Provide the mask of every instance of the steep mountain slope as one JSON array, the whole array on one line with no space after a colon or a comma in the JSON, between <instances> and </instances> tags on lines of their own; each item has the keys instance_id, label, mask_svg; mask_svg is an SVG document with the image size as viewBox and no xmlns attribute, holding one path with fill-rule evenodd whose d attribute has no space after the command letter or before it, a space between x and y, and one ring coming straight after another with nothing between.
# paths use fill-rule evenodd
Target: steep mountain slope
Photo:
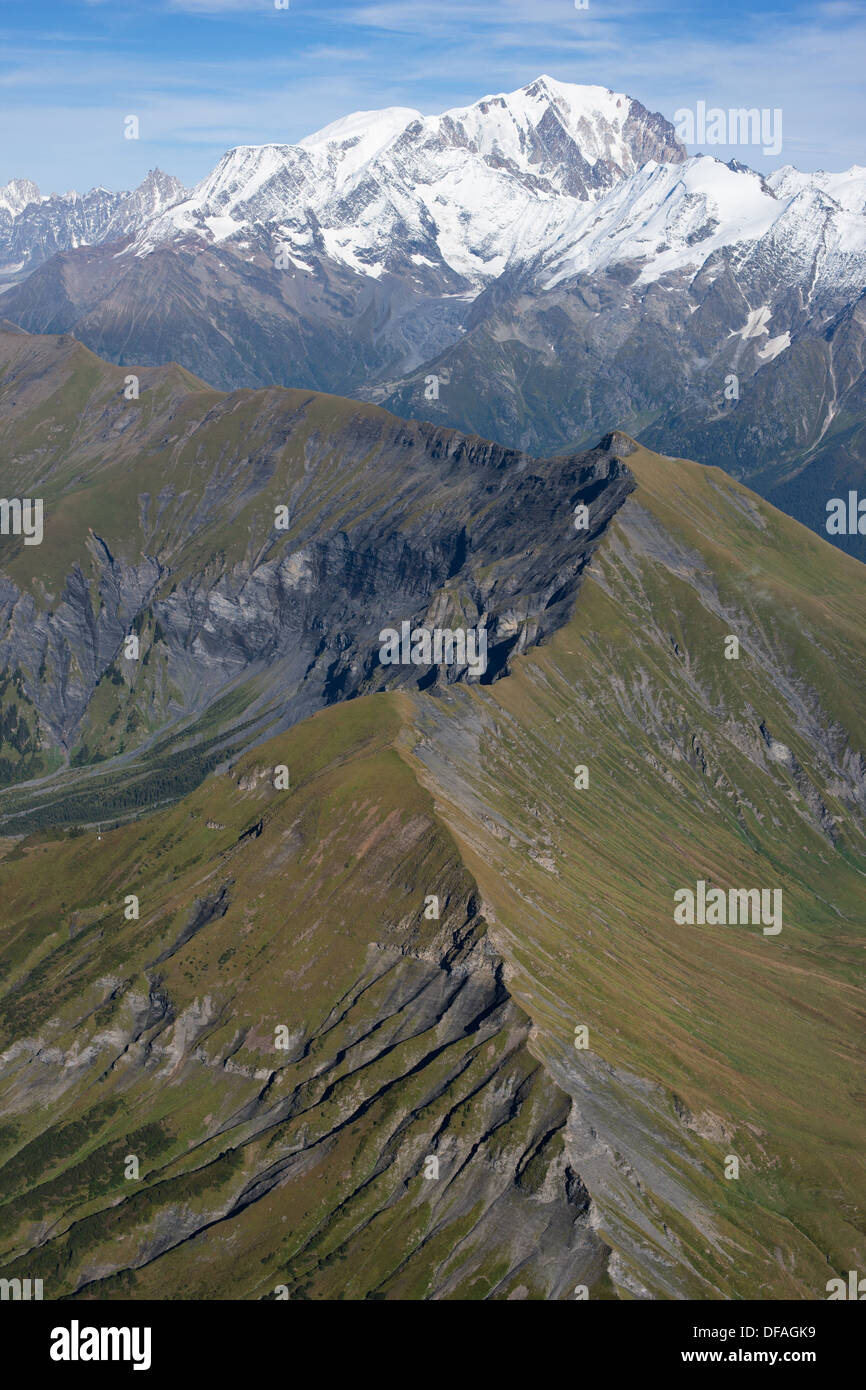
<instances>
[{"instance_id":1,"label":"steep mountain slope","mask_svg":"<svg viewBox=\"0 0 866 1390\"><path fill-rule=\"evenodd\" d=\"M712 410L694 409L691 397L688 409L670 410L646 432L646 439L659 442L665 433L668 447L675 445L691 456L711 457L734 476L748 479L750 485L790 514L827 537L828 502L833 498L847 498L849 489L864 492L863 462L866 456L866 291L837 311L817 318L812 330L796 335L783 359L774 360L748 383L748 405L744 397L735 410L719 405ZM832 543L866 560L866 538L860 533L830 537ZM765 355L773 350L769 343L763 350Z\"/></svg>"},{"instance_id":2,"label":"steep mountain slope","mask_svg":"<svg viewBox=\"0 0 866 1390\"><path fill-rule=\"evenodd\" d=\"M570 620L496 682L383 692L322 711L211 777L179 804L104 834L51 832L8 843L0 868L5 970L2 989L3 1274L45 1278L46 1296L269 1297L572 1297L580 1284L594 1297L824 1298L827 1279L863 1264L862 933L866 862L864 571L717 471L646 453L621 434L607 441L638 481L594 549ZM673 894L701 879L715 886L782 890L782 927L677 925ZM130 1155L140 1158L140 1178L124 1177ZM290 770L290 788L276 789L277 766ZM730 634L740 637L739 657L724 657ZM588 786L575 787L575 764L588 768ZM577 1027L588 1027L588 1049L574 1047Z\"/></svg>"},{"instance_id":3,"label":"steep mountain slope","mask_svg":"<svg viewBox=\"0 0 866 1390\"><path fill-rule=\"evenodd\" d=\"M533 1047L574 1102L566 1152L604 1214L598 1229L615 1251L625 1287L675 1291L686 1278L699 1296L822 1298L828 1277L864 1262L862 954L866 853L864 570L717 472L637 450L627 455L639 486L617 515L587 574L572 622L491 690L453 690L420 709L412 753L478 884L494 939L510 964L509 987L534 1020ZM782 930L765 934L762 925L677 925L674 894L701 881L725 889L780 889ZM589 1028L589 1050L573 1047L576 1024ZM724 659L728 636L739 635L740 658ZM588 787L575 787L576 766L588 768ZM739 1178L725 1176L730 1156L739 1159Z\"/></svg>"},{"instance_id":4,"label":"steep mountain slope","mask_svg":"<svg viewBox=\"0 0 866 1390\"><path fill-rule=\"evenodd\" d=\"M296 1297L485 1297L494 1290L538 1297L568 1296L567 1280L603 1278L604 1248L588 1220L589 1198L562 1155L567 1101L525 1047L529 1023L509 998L468 877L425 795L390 746L399 725L398 708L384 697L327 711L212 782L174 809L94 840L26 841L0 865L11 922L3 1020L4 1167L2 1223L3 1269L44 1278L45 1296L269 1298L283 1285ZM416 894L419 881L441 893L442 919L424 921ZM263 759L289 762L293 788L277 792ZM126 890L140 892L141 920L123 921ZM49 895L38 904L32 890L37 861ZM423 1175L427 1156L440 1160L439 1178ZM140 1178L126 1178L128 1156L139 1158Z\"/></svg>"},{"instance_id":5,"label":"steep mountain slope","mask_svg":"<svg viewBox=\"0 0 866 1390\"><path fill-rule=\"evenodd\" d=\"M437 679L434 663L385 666L379 661L379 632L402 624L483 629L488 650L482 680L495 680L514 654L553 630L569 614L582 571L604 527L634 482L604 445L584 455L539 460L451 431L400 421L378 408L301 391L215 393L177 367L140 370L138 399L126 400L125 371L101 362L74 340L0 333L0 446L11 461L6 487L44 504L43 544L12 535L0 538L0 677L8 683L9 727L0 724L7 779L27 780L62 765L106 764L88 794L105 815L146 805L155 785L188 789L235 744L278 731L329 702L392 685ZM81 808L59 805L81 774L69 771L41 787L3 797L3 812L38 809L42 820L77 819ZM442 679L466 679L468 662L444 667ZM574 508L587 506L586 527L574 530ZM129 756L148 747L147 761Z\"/></svg>"},{"instance_id":6,"label":"steep mountain slope","mask_svg":"<svg viewBox=\"0 0 866 1390\"><path fill-rule=\"evenodd\" d=\"M701 156L681 166L648 166L609 194L585 219L531 261L513 266L474 302L462 337L403 381L369 393L400 413L419 408L430 372L445 382L424 413L534 450L576 447L614 421L658 448L678 448L743 480L826 537L827 501L864 482L862 439L864 384L862 289L866 273L866 177L861 169L836 179L786 175L765 181L751 171ZM866 540L860 535L831 538L835 544L864 559Z\"/></svg>"}]
</instances>

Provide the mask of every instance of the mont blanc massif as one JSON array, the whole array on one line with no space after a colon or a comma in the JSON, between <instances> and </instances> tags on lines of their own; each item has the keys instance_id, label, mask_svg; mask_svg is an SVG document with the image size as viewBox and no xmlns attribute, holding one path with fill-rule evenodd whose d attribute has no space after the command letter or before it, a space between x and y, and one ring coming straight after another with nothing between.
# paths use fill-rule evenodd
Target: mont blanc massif
<instances>
[{"instance_id":1,"label":"mont blanc massif","mask_svg":"<svg viewBox=\"0 0 866 1390\"><path fill-rule=\"evenodd\" d=\"M672 123L625 94L546 78L435 117L402 107L350 115L297 143L234 147L194 189L155 169L135 191L44 194L25 176L0 188L0 956L0 1276L47 1299L826 1300L864 1271L863 929L866 894L866 171L768 174L686 150Z\"/></svg>"}]
</instances>

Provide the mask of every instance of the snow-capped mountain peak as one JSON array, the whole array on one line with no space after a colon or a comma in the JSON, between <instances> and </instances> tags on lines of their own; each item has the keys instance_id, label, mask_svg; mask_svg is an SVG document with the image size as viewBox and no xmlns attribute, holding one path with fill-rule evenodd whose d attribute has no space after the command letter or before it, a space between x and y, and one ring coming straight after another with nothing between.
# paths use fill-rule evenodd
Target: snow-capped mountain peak
<instances>
[{"instance_id":1,"label":"snow-capped mountain peak","mask_svg":"<svg viewBox=\"0 0 866 1390\"><path fill-rule=\"evenodd\" d=\"M527 86L508 93L487 96L467 107L451 109L438 117L426 118L431 133L455 130L470 141L476 152L485 158L508 158L523 172L536 173L538 163L558 162L567 151L557 141L564 139L573 143L582 161L592 168L601 160L611 161L626 175L645 162L632 141L642 114L650 116L634 99L600 86L566 84L543 75ZM662 147L655 150L657 158L667 153L674 161L686 155L661 117L649 118L657 121Z\"/></svg>"},{"instance_id":2,"label":"snow-capped mountain peak","mask_svg":"<svg viewBox=\"0 0 866 1390\"><path fill-rule=\"evenodd\" d=\"M133 235L187 194L179 180L158 170L151 170L139 186L131 192L113 192L97 185L84 194L72 189L62 194L41 195L36 184L27 179L16 179L0 191L0 281L19 278L56 252Z\"/></svg>"},{"instance_id":3,"label":"snow-capped mountain peak","mask_svg":"<svg viewBox=\"0 0 866 1390\"><path fill-rule=\"evenodd\" d=\"M312 151L325 146L335 146L347 152L352 151L354 156L349 162L356 169L373 159L397 138L410 124L423 118L420 112L412 108L391 107L372 111L359 111L337 120L298 142L300 148Z\"/></svg>"},{"instance_id":4,"label":"snow-capped mountain peak","mask_svg":"<svg viewBox=\"0 0 866 1390\"><path fill-rule=\"evenodd\" d=\"M144 228L135 245L135 254L146 255L163 241L192 234L216 241L245 240L253 228L268 227L296 264L304 264L312 242L317 240L331 258L374 278L412 263L421 276L425 267L456 279L453 288L481 288L516 255L534 254L572 202L587 207L650 160L678 163L687 157L670 124L629 97L603 87L566 84L545 76L514 92L485 97L470 105L427 117L408 107L353 113L293 145L244 146L228 152L188 198Z\"/></svg>"},{"instance_id":5,"label":"snow-capped mountain peak","mask_svg":"<svg viewBox=\"0 0 866 1390\"><path fill-rule=\"evenodd\" d=\"M40 201L40 193L37 185L31 180L24 178L15 178L0 189L0 212L4 212L11 217L17 217L29 204Z\"/></svg>"},{"instance_id":6,"label":"snow-capped mountain peak","mask_svg":"<svg viewBox=\"0 0 866 1390\"><path fill-rule=\"evenodd\" d=\"M294 143L246 145L230 149L192 191L156 170L130 195L101 190L38 201L37 187L17 179L0 192L0 259L9 279L32 267L32 256L106 240L132 238L125 252L144 258L158 246L188 238L225 245L245 262L258 257L308 274L327 261L372 280L394 274L432 292L470 300L507 271L531 270L543 289L622 263L633 264L644 284L673 271L697 270L721 248L766 246L793 277L815 256L816 277L847 281L861 273L866 209L866 170L857 166L841 174L802 174L790 165L765 178L738 161L722 162L706 154L689 158L669 122L631 97L602 86L567 84L544 74L524 87L429 116L407 106L355 112Z\"/></svg>"}]
</instances>

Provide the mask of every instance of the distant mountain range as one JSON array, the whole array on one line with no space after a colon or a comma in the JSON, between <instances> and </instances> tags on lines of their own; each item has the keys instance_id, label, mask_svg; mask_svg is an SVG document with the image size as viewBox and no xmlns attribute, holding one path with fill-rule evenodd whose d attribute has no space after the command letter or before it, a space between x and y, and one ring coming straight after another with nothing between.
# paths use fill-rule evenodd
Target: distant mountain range
<instances>
[{"instance_id":1,"label":"distant mountain range","mask_svg":"<svg viewBox=\"0 0 866 1390\"><path fill-rule=\"evenodd\" d=\"M30 179L14 179L0 190L0 285L17 282L56 253L84 246L91 246L134 235L167 208L186 196L187 191L179 180L158 170L152 170L133 192L114 193L99 186L82 195L72 190L64 194L41 195L38 186Z\"/></svg>"},{"instance_id":2,"label":"distant mountain range","mask_svg":"<svg viewBox=\"0 0 866 1390\"><path fill-rule=\"evenodd\" d=\"M866 486L866 385L863 368L866 330L866 168L806 175L788 166L765 179L740 162L688 156L669 122L626 95L541 77L525 88L434 117L403 108L352 115L297 144L232 149L193 191L156 171L133 193L41 198L20 178L0 192L2 315L32 332L70 332L103 356L125 366L175 360L222 389L278 383L354 396L541 454L586 447L616 424L659 449L719 465L824 535L828 500ZM828 537L866 559L866 536Z\"/></svg>"}]
</instances>

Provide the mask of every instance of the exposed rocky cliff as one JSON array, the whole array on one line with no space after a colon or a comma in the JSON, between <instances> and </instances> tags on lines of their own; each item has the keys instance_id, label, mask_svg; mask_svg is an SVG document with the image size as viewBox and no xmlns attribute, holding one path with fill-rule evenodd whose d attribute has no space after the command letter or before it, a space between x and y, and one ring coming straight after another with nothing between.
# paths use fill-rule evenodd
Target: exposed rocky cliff
<instances>
[{"instance_id":1,"label":"exposed rocky cliff","mask_svg":"<svg viewBox=\"0 0 866 1390\"><path fill-rule=\"evenodd\" d=\"M0 596L0 668L16 675L43 752L82 764L127 753L158 735L164 738L231 695L232 721L257 719L273 733L335 700L398 685L501 676L513 655L549 635L570 613L582 572L603 530L634 483L609 440L586 454L541 460L432 425L401 422L384 411L299 391L209 393L179 372L143 371L139 399L125 400L125 373L97 360L70 339L32 339L19 334L0 337L0 405L6 405L5 441L21 496L44 498L44 543L29 547L22 536L5 538ZM484 668L465 659L382 665L380 632L416 628L483 631L487 647ZM136 638L136 656L127 655L127 637Z\"/></svg>"}]
</instances>

